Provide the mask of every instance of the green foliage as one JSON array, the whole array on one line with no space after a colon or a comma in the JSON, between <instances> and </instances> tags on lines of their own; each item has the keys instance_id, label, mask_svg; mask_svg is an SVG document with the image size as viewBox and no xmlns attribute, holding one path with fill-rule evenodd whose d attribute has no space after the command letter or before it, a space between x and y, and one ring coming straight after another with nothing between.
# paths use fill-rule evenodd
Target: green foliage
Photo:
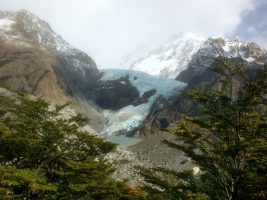
<instances>
[{"instance_id":1,"label":"green foliage","mask_svg":"<svg viewBox=\"0 0 267 200\"><path fill-rule=\"evenodd\" d=\"M30 98L25 94L6 91L0 95L0 199L91 199L101 199L106 200L119 199L134 199L139 195L132 195L127 191L129 188L126 184L117 182L110 178L114 170L111 165L105 161L104 156L115 148L114 144L108 142L97 136L81 131L80 127L84 126L87 120L78 115L69 119L60 118L60 111L66 106L57 106L56 109L49 109L49 104L43 100Z\"/></svg>"},{"instance_id":2,"label":"green foliage","mask_svg":"<svg viewBox=\"0 0 267 200\"><path fill-rule=\"evenodd\" d=\"M195 176L187 172L176 173L178 172L159 169L146 170L142 169L141 173L151 185L145 188L150 195L158 194L158 199L227 199L231 200L256 199L267 199L267 159L266 155L267 145L267 115L266 111L267 93L267 72L265 68L258 69L255 76L251 76L246 70L243 63L239 61L230 61L221 57L216 59L211 69L219 74L220 80L220 84L215 88L206 91L194 90L188 91L188 95L201 106L201 112L193 116L183 116L181 120L177 122L177 126L172 132L177 136L177 140L183 142L178 144L166 141L170 146L183 151L189 157L193 160L194 164L200 167L201 173Z\"/></svg>"},{"instance_id":3,"label":"green foliage","mask_svg":"<svg viewBox=\"0 0 267 200\"><path fill-rule=\"evenodd\" d=\"M199 192L199 188L200 182L196 179L195 179L193 174L191 170L180 172L175 171L162 168L158 168L148 169L141 167L139 169L141 174L144 178L146 182L150 184L143 187L143 190L147 192L146 200L165 200L173 200L183 199L187 200L191 199L198 200L204 200L209 199L208 196L203 193Z\"/></svg>"}]
</instances>

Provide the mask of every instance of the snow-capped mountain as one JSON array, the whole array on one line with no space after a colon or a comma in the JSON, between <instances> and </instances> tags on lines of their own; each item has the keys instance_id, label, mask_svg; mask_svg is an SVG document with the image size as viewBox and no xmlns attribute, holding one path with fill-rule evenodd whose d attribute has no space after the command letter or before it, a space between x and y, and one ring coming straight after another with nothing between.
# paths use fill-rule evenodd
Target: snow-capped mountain
<instances>
[{"instance_id":1,"label":"snow-capped mountain","mask_svg":"<svg viewBox=\"0 0 267 200\"><path fill-rule=\"evenodd\" d=\"M236 58L241 58L249 64L262 64L266 62L267 55L267 51L261 48L260 46L253 42L249 42L243 41L238 38L232 39L228 39L218 38L212 37L214 38L209 38L204 42L202 46L193 56L189 64L188 63L187 69L181 72L175 79L188 83L195 82L196 76L201 76L202 72L206 71L206 70L212 63L216 57L221 56L227 57L231 59Z\"/></svg>"},{"instance_id":2,"label":"snow-capped mountain","mask_svg":"<svg viewBox=\"0 0 267 200\"><path fill-rule=\"evenodd\" d=\"M73 47L60 36L53 31L49 24L32 13L25 10L21 10L16 12L10 11L0 11L0 40L4 55L5 54L12 54L13 59L19 60L16 62L9 62L5 69L1 70L6 72L0 72L5 77L9 77L8 83L9 82L15 83L16 88L21 88L31 93L40 93L49 99L53 99L59 92L61 89L61 94L57 99L63 98L63 93L73 96L81 93L81 85L91 85L92 82L99 77L97 68L94 60L85 53ZM41 88L42 83L46 85L47 90L44 95L41 89L40 91L38 86ZM26 56L26 53L31 55L27 55L27 58L31 57L38 64L34 64L30 59L20 58L21 57ZM32 67L28 67L24 64L17 65L22 62L29 62L28 65L32 65ZM12 70L8 65L15 65ZM34 67L40 68L40 70L34 69ZM56 84L57 89L54 89ZM15 76L14 74L20 72ZM18 51L23 53L17 53ZM37 51L39 55L37 57Z\"/></svg>"},{"instance_id":3,"label":"snow-capped mountain","mask_svg":"<svg viewBox=\"0 0 267 200\"><path fill-rule=\"evenodd\" d=\"M230 39L218 38L214 37L210 38L204 38L200 36L195 35L191 33L180 33L175 37L165 44L147 54L146 56L141 56L130 64L128 68L141 71L148 73L152 75L170 78L176 78L180 73L188 68L190 64L194 61L196 56L201 54L203 60L209 60L208 57L215 57L221 54L227 57L241 57L248 62L252 62L259 59L265 52L265 50L261 48L253 42L249 42L243 41L238 38ZM123 62L127 64L126 60Z\"/></svg>"},{"instance_id":4,"label":"snow-capped mountain","mask_svg":"<svg viewBox=\"0 0 267 200\"><path fill-rule=\"evenodd\" d=\"M25 10L21 10L17 12L8 11L0 13L0 20L1 34L10 42L16 43L19 39L20 42L24 41L26 45L31 45L28 43L37 43L44 49L56 49L60 51L66 50L66 51L70 50L71 46L52 30L49 24L39 18L35 15ZM31 38L28 37L31 36Z\"/></svg>"},{"instance_id":5,"label":"snow-capped mountain","mask_svg":"<svg viewBox=\"0 0 267 200\"><path fill-rule=\"evenodd\" d=\"M69 43L62 39L62 37L54 32L51 28L49 24L30 12L25 10L21 10L17 12L7 11L0 11L0 36L7 42L27 47L38 46L43 50L52 53L59 54L66 57L71 57L71 59L68 59L73 68L76 68L76 70L84 70L88 69L92 70L96 70L96 66L93 60L84 53L71 46Z\"/></svg>"},{"instance_id":6,"label":"snow-capped mountain","mask_svg":"<svg viewBox=\"0 0 267 200\"><path fill-rule=\"evenodd\" d=\"M132 63L129 67L130 69L142 71L148 73L152 75L164 77L169 78L175 78L181 71L185 70L192 57L198 50L203 44L205 40L203 37L195 35L191 33L181 33L171 39L170 41L156 49L152 51L145 56L138 59Z\"/></svg>"}]
</instances>

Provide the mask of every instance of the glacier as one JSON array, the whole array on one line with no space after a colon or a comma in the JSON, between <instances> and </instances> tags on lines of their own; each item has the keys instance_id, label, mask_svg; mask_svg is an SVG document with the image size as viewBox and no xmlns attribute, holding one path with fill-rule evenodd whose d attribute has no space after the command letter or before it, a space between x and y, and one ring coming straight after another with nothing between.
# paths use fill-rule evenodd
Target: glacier
<instances>
[{"instance_id":1,"label":"glacier","mask_svg":"<svg viewBox=\"0 0 267 200\"><path fill-rule=\"evenodd\" d=\"M167 99L169 97L176 93L179 93L186 85L185 83L177 81L173 79L169 79L162 77L158 77L147 74L143 72L133 70L119 69L102 69L103 74L102 81L116 80L122 77L129 76L129 79L132 85L137 88L141 96L146 92L152 90L156 90L156 93L150 97L147 103L144 103L137 106L129 105L116 111L112 111L107 109L103 111L104 116L109 119L109 123L107 125L102 131L101 133L107 135L112 135L122 131L126 133L135 129L139 127L146 118L150 111L151 107L157 98L161 96Z\"/></svg>"}]
</instances>

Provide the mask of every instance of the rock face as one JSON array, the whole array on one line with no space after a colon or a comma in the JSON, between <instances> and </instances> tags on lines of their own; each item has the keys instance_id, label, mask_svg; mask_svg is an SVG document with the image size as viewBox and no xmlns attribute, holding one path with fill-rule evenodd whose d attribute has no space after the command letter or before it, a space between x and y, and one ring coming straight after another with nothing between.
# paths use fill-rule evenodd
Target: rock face
<instances>
[{"instance_id":1,"label":"rock face","mask_svg":"<svg viewBox=\"0 0 267 200\"><path fill-rule=\"evenodd\" d=\"M74 109L83 114L90 119L89 125L91 126L98 132L103 128L107 121L100 109L91 102L85 94L94 89L101 75L98 71L95 62L86 54L74 48L51 29L48 23L47 23L28 11L22 10L17 12L6 12L0 11L0 80L14 89L18 89L23 90L38 97L44 98L53 102L62 104L71 101Z\"/></svg>"},{"instance_id":2,"label":"rock face","mask_svg":"<svg viewBox=\"0 0 267 200\"><path fill-rule=\"evenodd\" d=\"M256 43L252 42L248 42L242 41L238 38L233 40L218 38L210 38L205 41L203 45L193 56L187 67L187 69L181 72L176 78L178 80L183 81L187 83L200 82L201 76L204 82L205 76L201 75L203 72L207 73L206 71L208 67L212 64L213 60L220 55L231 59L238 58L242 58L245 63L252 64L256 63L257 64L261 64L265 62L267 53L264 49L260 48ZM206 78L210 78L207 75Z\"/></svg>"},{"instance_id":3,"label":"rock face","mask_svg":"<svg viewBox=\"0 0 267 200\"><path fill-rule=\"evenodd\" d=\"M54 100L65 101L68 99L69 94L76 92L85 76L90 76L94 77L97 72L96 65L92 59L84 53L74 48L53 31L47 23L31 13L23 10L16 12L0 12L0 43L1 47L0 54L0 76L6 83L17 89L22 89L35 95Z\"/></svg>"},{"instance_id":4,"label":"rock face","mask_svg":"<svg viewBox=\"0 0 267 200\"><path fill-rule=\"evenodd\" d=\"M101 81L98 88L95 91L94 95L95 101L98 105L104 109L118 110L133 103L135 100L139 98L139 92L131 83L127 74L126 76L118 78L117 80Z\"/></svg>"},{"instance_id":5,"label":"rock face","mask_svg":"<svg viewBox=\"0 0 267 200\"><path fill-rule=\"evenodd\" d=\"M25 90L31 94L51 100L54 100L60 102L64 102L68 99L62 87L58 84L58 80L53 68L53 60L49 56L38 49L28 47L28 48L21 47L11 44L7 44L0 42L1 47L0 52L0 80L11 86L15 89Z\"/></svg>"}]
</instances>

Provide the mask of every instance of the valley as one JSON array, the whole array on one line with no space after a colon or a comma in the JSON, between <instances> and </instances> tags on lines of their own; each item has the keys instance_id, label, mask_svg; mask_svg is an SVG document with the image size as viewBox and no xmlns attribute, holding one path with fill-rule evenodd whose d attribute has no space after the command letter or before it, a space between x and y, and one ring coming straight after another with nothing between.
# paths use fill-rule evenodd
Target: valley
<instances>
[{"instance_id":1,"label":"valley","mask_svg":"<svg viewBox=\"0 0 267 200\"><path fill-rule=\"evenodd\" d=\"M129 69L98 69L93 59L84 53L74 48L53 31L47 23L28 11L23 10L18 12L0 12L1 60L0 79L15 89L22 89L33 95L44 98L56 103L72 102L73 112L81 113L90 119L89 125L92 132L102 135L109 140L122 146L127 147L147 139L146 137L173 123L176 119L175 115L184 109L177 108L177 99L181 98L179 94L181 90L192 85L200 85L205 81L208 85L212 79L206 75L206 70L211 64L213 59L218 55L218 51L230 58L240 57L249 63L262 63L266 57L266 51L255 44L243 41L239 39L205 38L189 33L181 33L165 44L130 63L125 62ZM139 137L143 139L136 139L130 137Z\"/></svg>"},{"instance_id":2,"label":"valley","mask_svg":"<svg viewBox=\"0 0 267 200\"><path fill-rule=\"evenodd\" d=\"M223 57L228 59L230 64L234 64L239 60L243 63L246 75L251 79L255 76L256 70L261 68L267 61L267 51L254 42L244 41L238 38L203 37L190 33L180 33L166 43L153 50L149 51L143 55L134 55L130 58L124 60L118 68L110 69L100 69L92 57L74 47L53 31L49 24L32 13L25 10L15 11L0 11L0 80L2 84L9 87L13 90L26 92L35 98L39 97L46 100L55 107L67 104L61 112L61 117L68 119L79 114L89 119L88 123L82 128L90 134L95 135L117 145L115 152L106 155L106 159L115 165L113 177L121 181L127 179L133 187L144 183L144 179L137 175L136 167L140 166L148 168L161 167L170 170L197 170L196 175L200 168L184 153L180 150L174 149L167 145L166 141L181 144L170 131L176 127L176 123L183 118L184 114L190 115L199 111L199 106L185 95L185 90L197 88L204 91L211 89L220 89L224 87L219 77L213 72L209 70L217 58ZM234 80L233 83L236 88L242 84L242 80Z\"/></svg>"}]
</instances>

